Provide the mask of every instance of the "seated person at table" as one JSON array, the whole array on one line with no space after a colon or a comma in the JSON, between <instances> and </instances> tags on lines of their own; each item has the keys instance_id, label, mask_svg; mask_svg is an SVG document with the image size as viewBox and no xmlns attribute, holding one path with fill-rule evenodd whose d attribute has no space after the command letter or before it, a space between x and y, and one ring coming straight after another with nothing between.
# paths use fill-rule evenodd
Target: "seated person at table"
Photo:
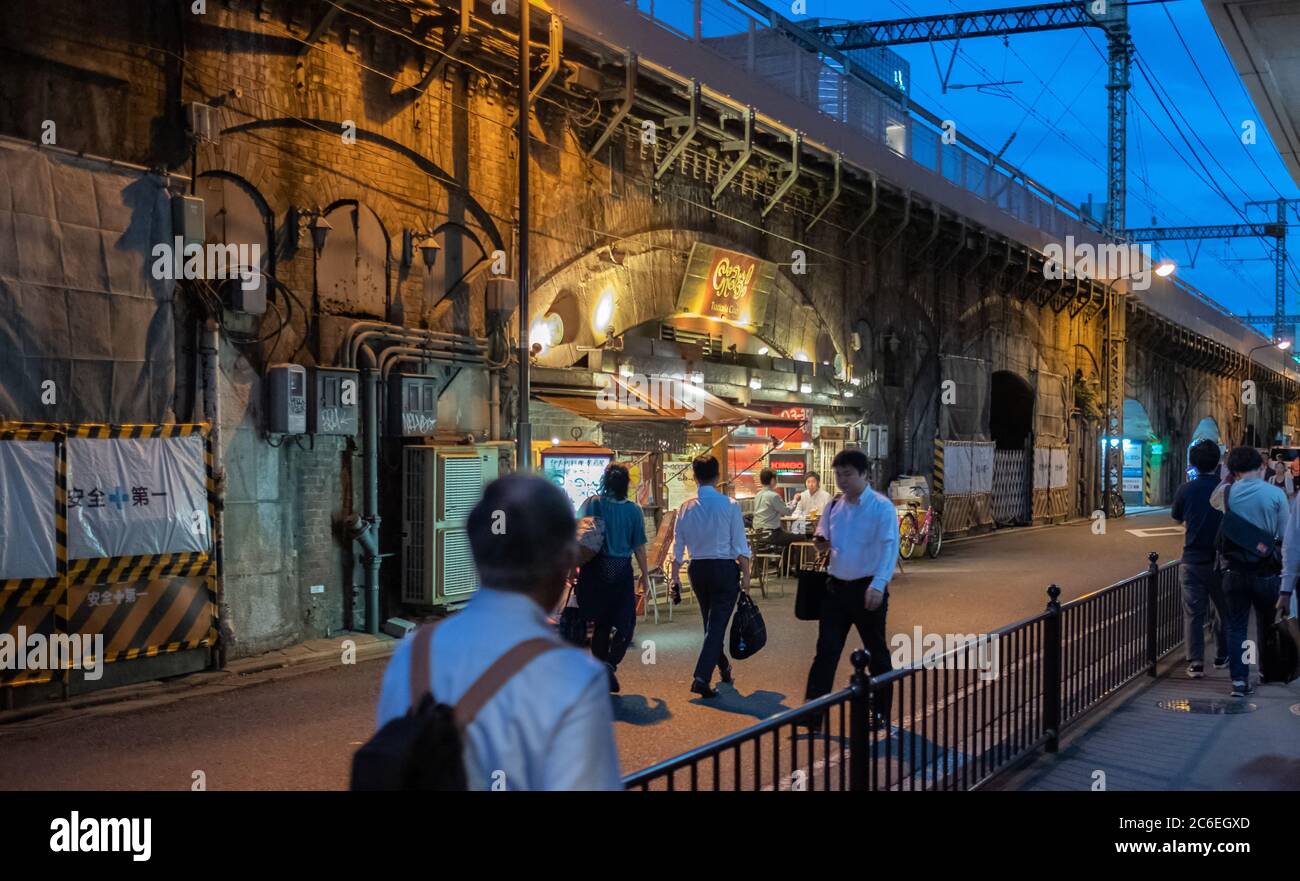
<instances>
[{"instance_id":1,"label":"seated person at table","mask_svg":"<svg viewBox=\"0 0 1300 881\"><path fill-rule=\"evenodd\" d=\"M754 498L753 525L756 543L769 546L782 547L795 540L795 536L784 530L781 518L790 515L790 510L779 492L775 490L776 474L771 468L764 468L760 473L761 488Z\"/></svg>"},{"instance_id":2,"label":"seated person at table","mask_svg":"<svg viewBox=\"0 0 1300 881\"><path fill-rule=\"evenodd\" d=\"M805 481L806 491L798 493L794 500L794 516L801 518L807 518L821 515L822 511L831 500L831 495L820 487L820 477L816 471L810 471Z\"/></svg>"}]
</instances>

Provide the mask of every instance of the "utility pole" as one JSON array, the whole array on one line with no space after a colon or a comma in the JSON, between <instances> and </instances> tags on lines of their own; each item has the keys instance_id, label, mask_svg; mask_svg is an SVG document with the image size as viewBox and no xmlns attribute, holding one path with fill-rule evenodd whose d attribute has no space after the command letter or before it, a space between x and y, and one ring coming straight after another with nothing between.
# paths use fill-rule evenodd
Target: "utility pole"
<instances>
[{"instance_id":1,"label":"utility pole","mask_svg":"<svg viewBox=\"0 0 1300 881\"><path fill-rule=\"evenodd\" d=\"M518 236L518 306L519 324L518 421L516 429L517 450L516 467L524 471L531 470L531 425L529 419L530 377L529 296L529 161L530 157L529 128L531 82L530 77L530 8L532 0L520 0L518 121L519 201Z\"/></svg>"}]
</instances>

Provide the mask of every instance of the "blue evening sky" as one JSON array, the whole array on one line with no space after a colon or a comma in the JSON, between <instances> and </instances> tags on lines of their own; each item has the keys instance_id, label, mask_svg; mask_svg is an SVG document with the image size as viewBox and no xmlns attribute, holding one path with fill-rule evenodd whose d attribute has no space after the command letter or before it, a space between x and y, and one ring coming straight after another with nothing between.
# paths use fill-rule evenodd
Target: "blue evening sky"
<instances>
[{"instance_id":1,"label":"blue evening sky","mask_svg":"<svg viewBox=\"0 0 1300 881\"><path fill-rule=\"evenodd\" d=\"M1172 123L1135 62L1130 96L1128 226L1241 223L1245 202L1297 196L1297 190L1262 124L1257 125L1257 143L1250 147L1240 142L1242 120L1258 120L1255 108L1198 0L1173 0L1129 9L1136 53L1160 88L1178 123ZM1015 133L1004 157L1071 203L1105 200L1106 104L1105 40L1096 28L1012 36L963 40L946 91L929 45L893 47L910 62L912 99L941 117L954 119L963 133L995 152ZM1180 276L1235 312L1272 313L1274 281L1270 250L1258 239L1203 241L1198 254L1187 242L1156 245L1157 251L1179 262ZM807 0L807 15L827 19L879 20L1032 4L1008 0ZM935 43L940 68L947 69L952 43ZM1288 310L1300 310L1295 278L1288 278ZM1019 81L978 90L972 86L1000 81ZM772 7L788 15L789 3L773 2ZM1252 221L1265 218L1258 208L1247 214ZM1194 145L1196 158L1183 139Z\"/></svg>"}]
</instances>

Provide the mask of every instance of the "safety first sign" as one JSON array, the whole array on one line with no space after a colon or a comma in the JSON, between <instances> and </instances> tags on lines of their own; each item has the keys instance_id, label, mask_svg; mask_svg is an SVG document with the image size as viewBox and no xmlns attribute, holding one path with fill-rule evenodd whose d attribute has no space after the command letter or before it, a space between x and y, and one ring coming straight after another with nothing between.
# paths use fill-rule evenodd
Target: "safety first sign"
<instances>
[{"instance_id":1,"label":"safety first sign","mask_svg":"<svg viewBox=\"0 0 1300 881\"><path fill-rule=\"evenodd\" d=\"M67 440L67 498L69 559L83 559L209 551L209 540L204 438L195 434L186 436L146 438L93 438L71 437Z\"/></svg>"}]
</instances>

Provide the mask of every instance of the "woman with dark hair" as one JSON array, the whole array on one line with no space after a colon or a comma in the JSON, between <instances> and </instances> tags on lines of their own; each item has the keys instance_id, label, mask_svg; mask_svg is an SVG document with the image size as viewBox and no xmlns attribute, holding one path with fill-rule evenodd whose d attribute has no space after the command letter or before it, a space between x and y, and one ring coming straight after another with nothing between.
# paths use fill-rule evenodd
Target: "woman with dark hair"
<instances>
[{"instance_id":1,"label":"woman with dark hair","mask_svg":"<svg viewBox=\"0 0 1300 881\"><path fill-rule=\"evenodd\" d=\"M578 606L587 620L594 620L595 624L591 647L593 656L606 664L609 674L610 692L618 692L620 688L615 672L631 643L636 619L636 598L631 557L636 556L643 592L649 593L648 570L645 550L646 538L642 511L636 503L627 499L630 477L628 468L624 464L612 463L605 469L599 493L587 499L579 509L578 518L595 517L603 522L603 544L599 553L580 568L576 588Z\"/></svg>"}]
</instances>

